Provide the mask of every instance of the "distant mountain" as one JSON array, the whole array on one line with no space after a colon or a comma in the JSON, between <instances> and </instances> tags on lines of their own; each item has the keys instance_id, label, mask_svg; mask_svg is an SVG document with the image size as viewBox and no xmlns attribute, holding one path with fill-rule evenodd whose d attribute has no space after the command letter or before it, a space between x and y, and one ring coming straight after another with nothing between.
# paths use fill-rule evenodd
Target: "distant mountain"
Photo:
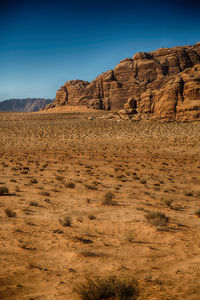
<instances>
[{"instance_id":1,"label":"distant mountain","mask_svg":"<svg viewBox=\"0 0 200 300\"><path fill-rule=\"evenodd\" d=\"M34 112L39 110L44 107L44 106L53 102L53 100L52 99L36 98L26 98L24 99L10 99L0 102L0 111L27 112Z\"/></svg>"}]
</instances>

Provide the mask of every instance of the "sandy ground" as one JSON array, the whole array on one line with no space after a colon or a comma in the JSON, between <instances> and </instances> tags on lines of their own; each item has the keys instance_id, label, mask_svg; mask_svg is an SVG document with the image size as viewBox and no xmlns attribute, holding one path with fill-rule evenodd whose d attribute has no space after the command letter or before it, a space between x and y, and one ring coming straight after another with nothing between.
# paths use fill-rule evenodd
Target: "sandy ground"
<instances>
[{"instance_id":1,"label":"sandy ground","mask_svg":"<svg viewBox=\"0 0 200 300\"><path fill-rule=\"evenodd\" d=\"M86 107L87 106L72 106L68 105L66 106L59 106L46 110L47 109L43 110L42 110L37 113L42 114L46 113L44 114L61 113L81 113L86 112L86 113L90 112L94 112L94 109ZM103 111L98 111L99 113Z\"/></svg>"},{"instance_id":2,"label":"sandy ground","mask_svg":"<svg viewBox=\"0 0 200 300\"><path fill-rule=\"evenodd\" d=\"M138 280L140 291L140 299L149 299L170 300L181 299L200 300L200 218L194 214L200 207L200 122L186 123L164 123L144 121L136 122L105 119L102 112L84 111L29 113L0 113L0 166L1 170L0 187L7 186L10 193L0 196L0 299L34 299L79 300L73 288L88 275L107 276L105 275L132 276ZM166 226L154 225L146 219L146 214L153 212L161 212L169 218L169 222ZM112 192L115 200L107 205L102 204L106 192ZM65 218L71 221L71 226L63 226ZM17 215L12 218L8 210Z\"/></svg>"}]
</instances>

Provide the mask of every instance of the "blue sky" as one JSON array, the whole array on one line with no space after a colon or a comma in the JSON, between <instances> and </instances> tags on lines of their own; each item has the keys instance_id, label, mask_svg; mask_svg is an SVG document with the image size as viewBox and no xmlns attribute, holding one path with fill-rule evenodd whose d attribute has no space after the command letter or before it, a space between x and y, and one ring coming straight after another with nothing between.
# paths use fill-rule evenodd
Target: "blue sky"
<instances>
[{"instance_id":1,"label":"blue sky","mask_svg":"<svg viewBox=\"0 0 200 300\"><path fill-rule=\"evenodd\" d=\"M10 98L18 98L35 97L54 98L57 89L67 81L73 79L81 79L90 81L103 72L113 68L122 59L133 56L137 51L151 51L161 47L168 47L193 44L200 41L200 1L191 0L155 1L117 1L76 1L72 2L61 0L52 1L38 0L32 1L26 0L3 0L0 13L0 101Z\"/></svg>"}]
</instances>

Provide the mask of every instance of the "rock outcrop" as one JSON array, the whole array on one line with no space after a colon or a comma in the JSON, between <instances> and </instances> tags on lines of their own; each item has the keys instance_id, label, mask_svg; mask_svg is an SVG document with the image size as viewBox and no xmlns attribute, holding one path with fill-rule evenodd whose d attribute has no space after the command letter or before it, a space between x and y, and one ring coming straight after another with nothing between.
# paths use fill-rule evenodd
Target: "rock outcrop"
<instances>
[{"instance_id":1,"label":"rock outcrop","mask_svg":"<svg viewBox=\"0 0 200 300\"><path fill-rule=\"evenodd\" d=\"M200 118L200 42L192 46L182 46L171 48L163 48L156 51L147 53L143 52L136 53L132 58L127 58L121 61L115 68L102 74L91 82L76 80L69 81L57 91L56 97L54 103L49 105L49 107L64 105L85 105L96 109L113 110L113 111L122 110L138 118L147 118L173 120L185 120L189 119Z\"/></svg>"}]
</instances>

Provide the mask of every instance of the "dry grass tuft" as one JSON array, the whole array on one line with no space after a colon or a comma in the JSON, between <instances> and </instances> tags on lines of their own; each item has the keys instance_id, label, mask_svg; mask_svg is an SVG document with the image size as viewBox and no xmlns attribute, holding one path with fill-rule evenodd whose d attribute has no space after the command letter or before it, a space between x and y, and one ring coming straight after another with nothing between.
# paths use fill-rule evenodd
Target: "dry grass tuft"
<instances>
[{"instance_id":1,"label":"dry grass tuft","mask_svg":"<svg viewBox=\"0 0 200 300\"><path fill-rule=\"evenodd\" d=\"M62 224L62 226L66 227L70 227L72 224L72 220L71 216L66 216L61 220L58 221Z\"/></svg>"},{"instance_id":2,"label":"dry grass tuft","mask_svg":"<svg viewBox=\"0 0 200 300\"><path fill-rule=\"evenodd\" d=\"M111 192L110 191L106 193L103 198L102 204L105 205L117 205L117 201L116 201L112 199L116 196Z\"/></svg>"},{"instance_id":3,"label":"dry grass tuft","mask_svg":"<svg viewBox=\"0 0 200 300\"><path fill-rule=\"evenodd\" d=\"M7 195L9 192L9 188L8 190L7 186L4 186L0 187L0 195Z\"/></svg>"},{"instance_id":4,"label":"dry grass tuft","mask_svg":"<svg viewBox=\"0 0 200 300\"><path fill-rule=\"evenodd\" d=\"M71 188L71 189L75 188L75 184L73 182L69 182L65 184L66 189L67 188Z\"/></svg>"},{"instance_id":5,"label":"dry grass tuft","mask_svg":"<svg viewBox=\"0 0 200 300\"><path fill-rule=\"evenodd\" d=\"M5 209L5 212L8 217L16 217L17 215L15 214L17 213L9 209Z\"/></svg>"},{"instance_id":6,"label":"dry grass tuft","mask_svg":"<svg viewBox=\"0 0 200 300\"><path fill-rule=\"evenodd\" d=\"M35 178L31 178L29 183L30 185L33 184L37 184L38 182L39 181Z\"/></svg>"},{"instance_id":7,"label":"dry grass tuft","mask_svg":"<svg viewBox=\"0 0 200 300\"><path fill-rule=\"evenodd\" d=\"M163 202L163 204L167 206L167 207L171 207L172 201L171 199L164 199Z\"/></svg>"},{"instance_id":8,"label":"dry grass tuft","mask_svg":"<svg viewBox=\"0 0 200 300\"><path fill-rule=\"evenodd\" d=\"M146 218L150 224L151 223L153 225L163 227L167 225L169 220L169 219L164 213L158 212L150 212L146 214Z\"/></svg>"},{"instance_id":9,"label":"dry grass tuft","mask_svg":"<svg viewBox=\"0 0 200 300\"><path fill-rule=\"evenodd\" d=\"M76 289L74 289L79 296L81 300L96 300L109 299L130 300L134 300L138 298L139 294L138 284L136 280L132 278L122 279L120 279L114 276L108 276L110 277L101 278L97 277L91 278L86 278L85 282L81 283L74 288Z\"/></svg>"}]
</instances>

